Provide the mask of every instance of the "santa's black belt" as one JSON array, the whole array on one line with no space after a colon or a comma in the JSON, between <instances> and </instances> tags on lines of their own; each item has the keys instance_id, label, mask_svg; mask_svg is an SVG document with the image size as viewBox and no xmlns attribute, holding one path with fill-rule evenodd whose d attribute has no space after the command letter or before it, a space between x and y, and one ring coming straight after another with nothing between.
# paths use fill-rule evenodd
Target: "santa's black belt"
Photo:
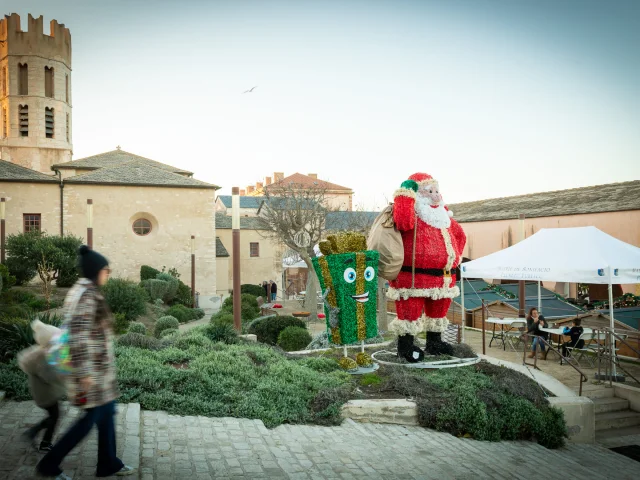
<instances>
[{"instance_id":1,"label":"santa's black belt","mask_svg":"<svg viewBox=\"0 0 640 480\"><path fill-rule=\"evenodd\" d=\"M411 266L402 266L401 271L410 273L414 270L416 274L425 274L430 276L439 277L455 275L458 276L459 270L457 267L451 270L432 268L419 268L417 267L413 270Z\"/></svg>"}]
</instances>

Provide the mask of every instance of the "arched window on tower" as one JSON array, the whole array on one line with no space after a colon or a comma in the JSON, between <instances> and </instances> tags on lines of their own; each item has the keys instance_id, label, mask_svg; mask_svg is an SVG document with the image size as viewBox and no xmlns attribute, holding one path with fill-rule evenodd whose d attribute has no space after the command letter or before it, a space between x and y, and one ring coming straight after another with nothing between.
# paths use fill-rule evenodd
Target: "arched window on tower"
<instances>
[{"instance_id":1,"label":"arched window on tower","mask_svg":"<svg viewBox=\"0 0 640 480\"><path fill-rule=\"evenodd\" d=\"M20 136L28 137L29 131L28 105L19 105L19 124Z\"/></svg>"},{"instance_id":2,"label":"arched window on tower","mask_svg":"<svg viewBox=\"0 0 640 480\"><path fill-rule=\"evenodd\" d=\"M65 74L65 94L66 102L69 103L69 75L67 74Z\"/></svg>"},{"instance_id":3,"label":"arched window on tower","mask_svg":"<svg viewBox=\"0 0 640 480\"><path fill-rule=\"evenodd\" d=\"M52 98L54 97L54 71L53 67L48 67L44 67L45 73L45 97Z\"/></svg>"},{"instance_id":4,"label":"arched window on tower","mask_svg":"<svg viewBox=\"0 0 640 480\"><path fill-rule=\"evenodd\" d=\"M70 140L70 114L68 113L66 113L66 140L69 144Z\"/></svg>"},{"instance_id":5,"label":"arched window on tower","mask_svg":"<svg viewBox=\"0 0 640 480\"><path fill-rule=\"evenodd\" d=\"M6 97L8 94L8 71L6 66L2 68L1 76L2 83L1 87L2 87L1 93L2 91L2 96Z\"/></svg>"},{"instance_id":6,"label":"arched window on tower","mask_svg":"<svg viewBox=\"0 0 640 480\"><path fill-rule=\"evenodd\" d=\"M19 64L18 87L18 95L28 95L29 90L28 87L28 64Z\"/></svg>"},{"instance_id":7,"label":"arched window on tower","mask_svg":"<svg viewBox=\"0 0 640 480\"><path fill-rule=\"evenodd\" d=\"M52 108L45 107L45 124L46 138L54 138L54 109Z\"/></svg>"},{"instance_id":8,"label":"arched window on tower","mask_svg":"<svg viewBox=\"0 0 640 480\"><path fill-rule=\"evenodd\" d=\"M2 126L3 138L7 138L8 136L8 120L7 111L6 107L2 107Z\"/></svg>"}]
</instances>

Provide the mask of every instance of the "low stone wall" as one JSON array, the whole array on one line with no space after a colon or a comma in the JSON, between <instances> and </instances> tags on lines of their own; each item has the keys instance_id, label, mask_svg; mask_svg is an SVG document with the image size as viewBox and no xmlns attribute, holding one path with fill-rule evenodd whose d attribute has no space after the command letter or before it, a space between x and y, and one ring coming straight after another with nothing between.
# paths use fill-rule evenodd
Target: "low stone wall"
<instances>
[{"instance_id":1,"label":"low stone wall","mask_svg":"<svg viewBox=\"0 0 640 480\"><path fill-rule=\"evenodd\" d=\"M640 388L633 387L619 383L613 383L614 392L614 396L620 398L625 399L629 401L630 409L631 410L636 412L640 412Z\"/></svg>"}]
</instances>

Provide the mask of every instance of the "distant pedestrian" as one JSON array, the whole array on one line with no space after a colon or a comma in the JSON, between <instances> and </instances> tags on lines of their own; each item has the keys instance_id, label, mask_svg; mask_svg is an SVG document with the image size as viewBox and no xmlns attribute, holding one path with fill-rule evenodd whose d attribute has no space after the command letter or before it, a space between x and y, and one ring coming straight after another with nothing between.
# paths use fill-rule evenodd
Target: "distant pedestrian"
<instances>
[{"instance_id":1,"label":"distant pedestrian","mask_svg":"<svg viewBox=\"0 0 640 480\"><path fill-rule=\"evenodd\" d=\"M277 284L273 281L271 281L271 301L274 302L276 301L277 295Z\"/></svg>"},{"instance_id":2,"label":"distant pedestrian","mask_svg":"<svg viewBox=\"0 0 640 480\"><path fill-rule=\"evenodd\" d=\"M62 472L60 465L63 460L89 433L95 424L98 429L98 449L96 477L133 475L136 470L126 465L116 456L116 434L114 422L115 410L115 399L119 396L117 386L113 339L113 317L99 288L107 282L110 273L107 258L83 245L79 252L79 265L82 276L70 290L65 300L64 309L65 320L63 326L68 332L68 344L72 370L67 379L67 397L72 404L85 412L35 467L40 475L54 477L61 480L71 479Z\"/></svg>"},{"instance_id":3,"label":"distant pedestrian","mask_svg":"<svg viewBox=\"0 0 640 480\"><path fill-rule=\"evenodd\" d=\"M18 365L28 376L29 388L35 403L39 407L47 411L48 416L39 423L26 431L25 435L32 443L40 431L44 430L44 434L38 448L39 452L49 452L52 447L52 440L58 421L60 412L59 403L66 393L64 383L55 370L47 361L47 350L52 337L60 333L60 329L51 325L47 325L36 319L31 325L36 344L18 353L17 357Z\"/></svg>"}]
</instances>

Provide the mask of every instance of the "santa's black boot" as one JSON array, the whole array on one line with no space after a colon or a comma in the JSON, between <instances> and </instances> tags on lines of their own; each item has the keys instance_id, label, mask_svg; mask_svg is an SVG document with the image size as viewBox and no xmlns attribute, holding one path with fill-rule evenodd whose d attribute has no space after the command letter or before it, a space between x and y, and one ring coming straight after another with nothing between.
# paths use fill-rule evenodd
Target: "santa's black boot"
<instances>
[{"instance_id":1,"label":"santa's black boot","mask_svg":"<svg viewBox=\"0 0 640 480\"><path fill-rule=\"evenodd\" d=\"M404 359L410 363L415 363L423 361L424 357L424 352L418 347L414 343L414 336L412 335L406 334L398 337L398 357Z\"/></svg>"},{"instance_id":2,"label":"santa's black boot","mask_svg":"<svg viewBox=\"0 0 640 480\"><path fill-rule=\"evenodd\" d=\"M447 343L442 340L440 332L427 332L427 340L425 350L427 354L436 356L441 355L446 355L453 356L453 347Z\"/></svg>"}]
</instances>

